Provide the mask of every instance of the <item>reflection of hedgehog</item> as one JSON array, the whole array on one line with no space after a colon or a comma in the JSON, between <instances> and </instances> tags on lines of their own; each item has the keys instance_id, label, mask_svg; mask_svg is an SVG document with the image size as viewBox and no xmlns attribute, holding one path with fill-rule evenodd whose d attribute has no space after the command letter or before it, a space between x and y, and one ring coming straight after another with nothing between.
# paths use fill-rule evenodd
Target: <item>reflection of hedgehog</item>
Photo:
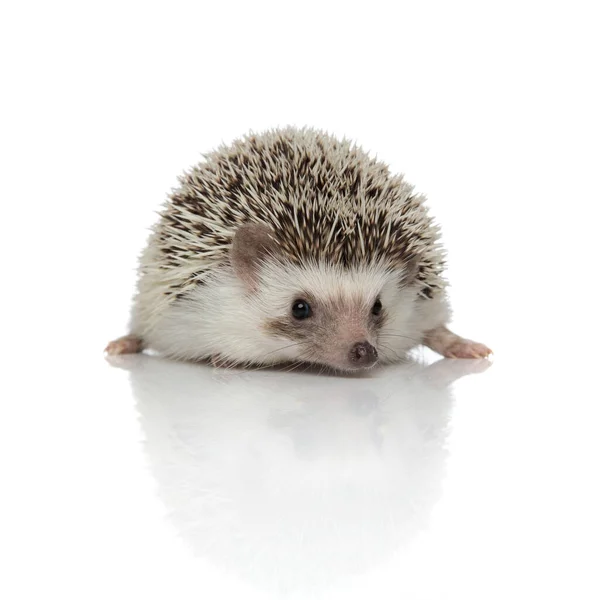
<instances>
[{"instance_id":1,"label":"reflection of hedgehog","mask_svg":"<svg viewBox=\"0 0 600 600\"><path fill-rule=\"evenodd\" d=\"M486 367L487 361L441 361L426 368L412 363L397 367L380 377L321 377L303 373L291 379L284 371L223 371L221 375L200 366L163 360L152 355L120 358L129 371L145 442L145 452L171 522L196 554L261 588L290 592L322 589L345 575L362 573L383 562L427 527L431 512L441 494L445 468L448 427L453 405L449 384L454 379Z\"/></svg>"},{"instance_id":2,"label":"reflection of hedgehog","mask_svg":"<svg viewBox=\"0 0 600 600\"><path fill-rule=\"evenodd\" d=\"M132 313L131 334L108 345L109 354L132 352L147 346L174 357L194 359L211 358L217 362L266 364L288 361L307 361L346 370L370 367L378 360L396 362L417 344L424 343L446 356L479 357L488 355L488 348L457 336L444 327L450 317L442 279L443 255L438 239L438 230L427 213L423 196L414 193L413 187L355 146L317 131L290 128L247 137L206 156L206 160L181 178L179 187L171 196L141 258L139 286Z\"/></svg>"}]
</instances>

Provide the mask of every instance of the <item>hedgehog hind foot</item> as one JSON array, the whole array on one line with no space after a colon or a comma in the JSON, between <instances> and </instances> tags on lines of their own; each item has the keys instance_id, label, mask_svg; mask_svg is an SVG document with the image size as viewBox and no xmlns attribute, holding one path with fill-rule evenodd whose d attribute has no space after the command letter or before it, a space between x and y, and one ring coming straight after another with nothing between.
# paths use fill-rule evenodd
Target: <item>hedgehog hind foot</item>
<instances>
[{"instance_id":1,"label":"hedgehog hind foot","mask_svg":"<svg viewBox=\"0 0 600 600\"><path fill-rule=\"evenodd\" d=\"M493 353L486 345L463 338L450 331L445 326L441 326L428 331L425 337L424 344L436 352L447 358L455 358L472 359L487 358Z\"/></svg>"},{"instance_id":2,"label":"hedgehog hind foot","mask_svg":"<svg viewBox=\"0 0 600 600\"><path fill-rule=\"evenodd\" d=\"M118 338L108 343L104 351L107 355L112 356L125 354L140 353L143 349L143 344L142 339L132 334Z\"/></svg>"}]
</instances>

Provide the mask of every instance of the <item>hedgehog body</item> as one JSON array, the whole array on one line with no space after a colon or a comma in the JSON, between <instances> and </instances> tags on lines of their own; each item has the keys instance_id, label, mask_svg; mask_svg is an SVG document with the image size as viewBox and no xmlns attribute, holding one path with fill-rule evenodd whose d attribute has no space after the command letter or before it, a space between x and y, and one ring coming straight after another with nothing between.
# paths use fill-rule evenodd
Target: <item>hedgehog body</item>
<instances>
[{"instance_id":1,"label":"hedgehog body","mask_svg":"<svg viewBox=\"0 0 600 600\"><path fill-rule=\"evenodd\" d=\"M196 360L209 359L226 364L269 364L294 361L318 363L344 371L400 360L414 346L423 342L445 355L487 355L488 349L453 335L444 327L450 317L443 276L444 254L439 239L439 230L426 210L425 199L399 175L390 174L388 167L349 142L311 129L286 128L248 136L204 156L204 161L184 174L167 201L140 260L138 287L131 316L131 334L108 345L109 354L151 348L171 357Z\"/></svg>"}]
</instances>

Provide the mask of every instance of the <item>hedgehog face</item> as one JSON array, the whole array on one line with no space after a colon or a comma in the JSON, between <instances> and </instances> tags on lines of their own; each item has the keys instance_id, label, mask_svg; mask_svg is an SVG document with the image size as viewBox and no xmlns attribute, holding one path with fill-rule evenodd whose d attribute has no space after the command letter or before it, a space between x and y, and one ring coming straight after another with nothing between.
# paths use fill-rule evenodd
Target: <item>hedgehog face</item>
<instances>
[{"instance_id":1,"label":"hedgehog face","mask_svg":"<svg viewBox=\"0 0 600 600\"><path fill-rule=\"evenodd\" d=\"M382 302L377 298L371 308L356 294L347 297L341 294L318 296L307 288L301 293L303 297L293 301L289 315L269 320L266 327L268 332L296 342L299 352L298 359L321 363L344 370L352 370L372 367L378 361L377 340L377 333L385 317L380 308Z\"/></svg>"},{"instance_id":2,"label":"hedgehog face","mask_svg":"<svg viewBox=\"0 0 600 600\"><path fill-rule=\"evenodd\" d=\"M338 266L319 263L295 264L283 261L274 261L263 264L253 304L262 314L262 331L272 339L280 340L282 354L277 357L290 360L317 363L341 370L350 371L370 368L382 359L386 361L399 351L398 340L403 347L410 338L394 332L407 331L416 298L415 289L402 286L402 273L376 264L356 269L345 269Z\"/></svg>"}]
</instances>

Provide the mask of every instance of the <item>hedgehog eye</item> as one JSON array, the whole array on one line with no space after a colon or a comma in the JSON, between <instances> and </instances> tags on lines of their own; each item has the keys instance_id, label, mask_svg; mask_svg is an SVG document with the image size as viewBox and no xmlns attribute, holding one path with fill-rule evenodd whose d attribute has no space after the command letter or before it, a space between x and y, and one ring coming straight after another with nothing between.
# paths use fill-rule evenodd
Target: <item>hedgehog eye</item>
<instances>
[{"instance_id":1,"label":"hedgehog eye","mask_svg":"<svg viewBox=\"0 0 600 600\"><path fill-rule=\"evenodd\" d=\"M297 319L306 319L312 315L312 311L309 304L305 300L299 299L294 302L292 308L292 315Z\"/></svg>"},{"instance_id":2,"label":"hedgehog eye","mask_svg":"<svg viewBox=\"0 0 600 600\"><path fill-rule=\"evenodd\" d=\"M380 314L382 309L382 304L380 299L378 297L375 302L372 308L372 314L376 316Z\"/></svg>"}]
</instances>

